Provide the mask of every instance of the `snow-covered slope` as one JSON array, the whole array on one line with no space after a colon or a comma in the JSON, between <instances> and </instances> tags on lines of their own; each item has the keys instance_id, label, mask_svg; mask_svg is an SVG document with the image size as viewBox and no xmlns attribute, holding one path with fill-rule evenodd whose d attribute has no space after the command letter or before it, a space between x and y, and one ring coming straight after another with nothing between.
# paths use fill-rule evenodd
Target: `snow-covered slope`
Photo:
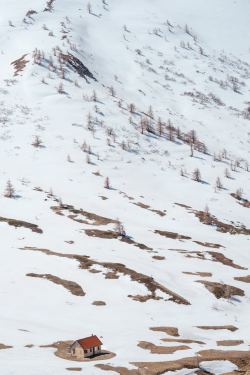
<instances>
[{"instance_id":1,"label":"snow-covered slope","mask_svg":"<svg viewBox=\"0 0 250 375\"><path fill-rule=\"evenodd\" d=\"M249 266L250 204L249 181L250 125L249 0L237 0L174 0L94 0L89 3L82 0L38 0L8 1L0 0L1 51L0 64L0 155L1 159L0 198L1 259L0 286L0 344L13 347L0 352L0 375L46 375L69 374L67 368L80 367L87 374L105 373L96 364L110 364L109 369L125 375L126 368L140 369L133 373L156 374L158 363L196 356L199 351L208 349L247 351L249 347ZM104 361L76 363L53 356L55 349L42 347L59 341L74 340L93 333L102 338L105 348L117 354L114 358ZM169 347L183 345L178 340L191 340L185 347L170 354L161 354L158 346ZM177 327L180 334L178 338L160 331L149 330L153 327ZM201 329L200 326L236 326L238 330L218 329ZM13 198L6 197L6 184L10 179L8 194L14 186ZM71 293L69 281L76 283L78 292ZM150 365L132 365L131 362L146 362ZM124 226L126 237L118 232ZM103 300L107 305L92 304Z\"/></svg>"}]
</instances>

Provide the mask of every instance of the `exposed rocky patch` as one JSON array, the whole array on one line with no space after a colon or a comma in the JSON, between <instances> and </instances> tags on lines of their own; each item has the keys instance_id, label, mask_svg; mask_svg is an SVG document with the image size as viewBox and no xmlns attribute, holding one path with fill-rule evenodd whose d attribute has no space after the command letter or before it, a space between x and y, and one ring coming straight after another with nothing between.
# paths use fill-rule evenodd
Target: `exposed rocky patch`
<instances>
[{"instance_id":1,"label":"exposed rocky patch","mask_svg":"<svg viewBox=\"0 0 250 375\"><path fill-rule=\"evenodd\" d=\"M82 209L76 209L74 206L66 204L62 204L58 206L52 206L51 208L56 214L61 215L65 215L72 220L82 224L93 225L99 226L100 225L116 224L117 220L112 219L98 215L94 213L89 212Z\"/></svg>"},{"instance_id":2,"label":"exposed rocky patch","mask_svg":"<svg viewBox=\"0 0 250 375\"><path fill-rule=\"evenodd\" d=\"M64 254L51 251L47 249L43 249L31 247L26 247L21 249L23 250L38 251L49 255L78 260L77 261L80 263L80 268L90 270L93 266L97 265L102 267L119 275L120 274L127 276L129 276L131 280L143 284L148 290L152 299L155 299L157 291L160 291L166 295L168 301L172 301L179 304L189 305L190 304L186 299L162 285L156 281L151 277L141 273L136 272L136 271L131 269L120 263L101 262L94 260L87 256L83 256L71 254Z\"/></svg>"},{"instance_id":3,"label":"exposed rocky patch","mask_svg":"<svg viewBox=\"0 0 250 375\"><path fill-rule=\"evenodd\" d=\"M105 364L99 364L95 366L105 371L113 371L121 375L140 375L142 372L146 375L158 375L163 374L169 371L174 371L186 369L195 369L199 370L198 366L200 362L205 361L224 360L228 360L234 363L241 369L245 370L249 369L250 357L249 351L230 351L210 350L204 351L204 350L199 352L199 359L197 359L197 356L193 357L187 357L170 361L154 362L133 362L132 364L138 368L134 369L128 369L124 367L116 367L111 365ZM246 372L242 373L246 375Z\"/></svg>"},{"instance_id":4,"label":"exposed rocky patch","mask_svg":"<svg viewBox=\"0 0 250 375\"><path fill-rule=\"evenodd\" d=\"M143 250L145 250L152 251L153 249L145 245L146 244L139 243L131 239L130 237L126 236L122 236L118 233L114 231L109 230L109 231L102 230L96 229L86 229L85 232L88 236L101 238L104 239L117 239L128 244L134 245L135 246Z\"/></svg>"},{"instance_id":5,"label":"exposed rocky patch","mask_svg":"<svg viewBox=\"0 0 250 375\"><path fill-rule=\"evenodd\" d=\"M217 345L220 346L236 346L244 343L244 341L242 340L219 340L221 341L217 341Z\"/></svg>"},{"instance_id":6,"label":"exposed rocky patch","mask_svg":"<svg viewBox=\"0 0 250 375\"><path fill-rule=\"evenodd\" d=\"M179 233L172 232L159 230L155 230L154 233L156 233L167 238L173 239L176 240L190 240L191 238L191 237L179 234Z\"/></svg>"},{"instance_id":7,"label":"exposed rocky patch","mask_svg":"<svg viewBox=\"0 0 250 375\"><path fill-rule=\"evenodd\" d=\"M133 204L138 206L142 208L143 209L150 211L157 214L158 215L162 217L166 216L166 212L159 210L151 208L150 206L141 202L136 202L136 203L134 202Z\"/></svg>"},{"instance_id":8,"label":"exposed rocky patch","mask_svg":"<svg viewBox=\"0 0 250 375\"><path fill-rule=\"evenodd\" d=\"M178 328L174 327L151 327L150 330L158 332L163 332L170 336L178 337L179 335Z\"/></svg>"},{"instance_id":9,"label":"exposed rocky patch","mask_svg":"<svg viewBox=\"0 0 250 375\"><path fill-rule=\"evenodd\" d=\"M103 301L97 300L98 301L94 301L93 300L92 305L99 306L104 306L107 304Z\"/></svg>"},{"instance_id":10,"label":"exposed rocky patch","mask_svg":"<svg viewBox=\"0 0 250 375\"><path fill-rule=\"evenodd\" d=\"M172 354L180 350L187 350L191 348L185 345L173 346L168 347L164 346L158 346L151 343L150 342L140 341L137 346L143 349L148 350L152 353L150 354Z\"/></svg>"},{"instance_id":11,"label":"exposed rocky patch","mask_svg":"<svg viewBox=\"0 0 250 375\"><path fill-rule=\"evenodd\" d=\"M0 343L0 350L9 349L14 347L12 346L6 345L2 343Z\"/></svg>"},{"instance_id":12,"label":"exposed rocky patch","mask_svg":"<svg viewBox=\"0 0 250 375\"><path fill-rule=\"evenodd\" d=\"M197 328L205 330L228 330L232 332L234 332L238 330L238 328L233 325L220 325L216 326L197 326Z\"/></svg>"},{"instance_id":13,"label":"exposed rocky patch","mask_svg":"<svg viewBox=\"0 0 250 375\"><path fill-rule=\"evenodd\" d=\"M202 280L198 280L196 281L204 285L217 299L224 298L228 299L236 295L239 296L243 296L245 295L244 291L239 288L229 285L216 282L206 281Z\"/></svg>"},{"instance_id":14,"label":"exposed rocky patch","mask_svg":"<svg viewBox=\"0 0 250 375\"><path fill-rule=\"evenodd\" d=\"M246 283L250 283L250 275L245 276L239 277L234 277L235 280L240 281Z\"/></svg>"},{"instance_id":15,"label":"exposed rocky patch","mask_svg":"<svg viewBox=\"0 0 250 375\"><path fill-rule=\"evenodd\" d=\"M80 285L75 282L59 278L59 277L49 274L41 274L29 273L25 275L31 277L35 278L39 278L48 280L58 285L60 285L62 286L76 296L85 296L85 292L83 290Z\"/></svg>"},{"instance_id":16,"label":"exposed rocky patch","mask_svg":"<svg viewBox=\"0 0 250 375\"><path fill-rule=\"evenodd\" d=\"M17 228L22 227L28 229L29 229L34 232L39 233L43 233L42 229L40 229L38 225L24 221L16 219L7 218L3 217L0 217L0 222L6 222L8 225L13 226Z\"/></svg>"}]
</instances>

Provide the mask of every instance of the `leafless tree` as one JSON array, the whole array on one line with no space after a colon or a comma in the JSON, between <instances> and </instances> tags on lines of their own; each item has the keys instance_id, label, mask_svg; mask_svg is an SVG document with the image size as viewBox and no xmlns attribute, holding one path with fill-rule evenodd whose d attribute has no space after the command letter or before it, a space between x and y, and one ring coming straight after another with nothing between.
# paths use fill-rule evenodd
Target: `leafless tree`
<instances>
[{"instance_id":1,"label":"leafless tree","mask_svg":"<svg viewBox=\"0 0 250 375\"><path fill-rule=\"evenodd\" d=\"M115 228L116 233L120 236L125 237L126 237L126 232L124 228L124 226L121 222L121 221L117 219L117 222Z\"/></svg>"},{"instance_id":2,"label":"leafless tree","mask_svg":"<svg viewBox=\"0 0 250 375\"><path fill-rule=\"evenodd\" d=\"M34 147L38 148L42 146L42 142L41 138L37 135L34 137L34 140L32 144Z\"/></svg>"},{"instance_id":3,"label":"leafless tree","mask_svg":"<svg viewBox=\"0 0 250 375\"><path fill-rule=\"evenodd\" d=\"M136 110L136 107L134 103L130 103L128 106L128 109L131 114L134 114Z\"/></svg>"},{"instance_id":4,"label":"leafless tree","mask_svg":"<svg viewBox=\"0 0 250 375\"><path fill-rule=\"evenodd\" d=\"M231 178L231 175L229 170L228 169L227 167L224 172L226 178Z\"/></svg>"},{"instance_id":5,"label":"leafless tree","mask_svg":"<svg viewBox=\"0 0 250 375\"><path fill-rule=\"evenodd\" d=\"M243 193L243 189L242 188L238 188L235 193L235 195L236 199L241 200L242 198Z\"/></svg>"},{"instance_id":6,"label":"leafless tree","mask_svg":"<svg viewBox=\"0 0 250 375\"><path fill-rule=\"evenodd\" d=\"M216 182L216 188L220 190L223 188L223 185L221 181L220 177L217 177Z\"/></svg>"},{"instance_id":7,"label":"leafless tree","mask_svg":"<svg viewBox=\"0 0 250 375\"><path fill-rule=\"evenodd\" d=\"M104 188L109 189L110 189L110 182L109 177L106 177L104 183Z\"/></svg>"},{"instance_id":8,"label":"leafless tree","mask_svg":"<svg viewBox=\"0 0 250 375\"><path fill-rule=\"evenodd\" d=\"M89 14L92 14L92 7L90 2L88 2L87 5L87 10Z\"/></svg>"},{"instance_id":9,"label":"leafless tree","mask_svg":"<svg viewBox=\"0 0 250 375\"><path fill-rule=\"evenodd\" d=\"M6 186L4 194L5 197L10 198L14 198L15 196L15 190L10 180L8 180Z\"/></svg>"},{"instance_id":10,"label":"leafless tree","mask_svg":"<svg viewBox=\"0 0 250 375\"><path fill-rule=\"evenodd\" d=\"M201 174L199 169L197 168L196 168L193 173L193 180L199 182L201 182Z\"/></svg>"}]
</instances>

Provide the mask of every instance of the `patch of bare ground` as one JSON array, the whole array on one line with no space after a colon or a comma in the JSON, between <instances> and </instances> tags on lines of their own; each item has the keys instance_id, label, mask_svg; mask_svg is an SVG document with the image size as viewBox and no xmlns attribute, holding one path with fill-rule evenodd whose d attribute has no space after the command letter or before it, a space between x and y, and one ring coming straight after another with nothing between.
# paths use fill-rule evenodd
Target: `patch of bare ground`
<instances>
[{"instance_id":1,"label":"patch of bare ground","mask_svg":"<svg viewBox=\"0 0 250 375\"><path fill-rule=\"evenodd\" d=\"M214 326L197 326L197 328L205 330L228 330L232 332L234 332L238 330L238 328L232 325L220 325L216 326L212 325Z\"/></svg>"},{"instance_id":2,"label":"patch of bare ground","mask_svg":"<svg viewBox=\"0 0 250 375\"><path fill-rule=\"evenodd\" d=\"M0 350L3 350L13 348L13 346L6 345L2 343L0 343Z\"/></svg>"},{"instance_id":3,"label":"patch of bare ground","mask_svg":"<svg viewBox=\"0 0 250 375\"><path fill-rule=\"evenodd\" d=\"M208 272L181 272L184 274L197 276L204 277L211 277L212 275L212 273Z\"/></svg>"},{"instance_id":4,"label":"patch of bare ground","mask_svg":"<svg viewBox=\"0 0 250 375\"><path fill-rule=\"evenodd\" d=\"M148 205L141 202L136 202L138 203L132 203L135 205L152 212L157 214L162 217L166 216L166 212L160 210L154 209Z\"/></svg>"},{"instance_id":5,"label":"patch of bare ground","mask_svg":"<svg viewBox=\"0 0 250 375\"><path fill-rule=\"evenodd\" d=\"M221 221L213 215L209 213L204 211L194 210L189 210L188 208L188 211L194 213L196 217L200 220L200 222L206 225L209 225L216 228L217 231L224 233L229 233L233 235L240 234L246 235L250 235L250 229L246 228L243 224L239 225L236 225L236 224L232 222L229 224Z\"/></svg>"},{"instance_id":6,"label":"patch of bare ground","mask_svg":"<svg viewBox=\"0 0 250 375\"><path fill-rule=\"evenodd\" d=\"M100 266L107 270L112 272L118 275L121 274L127 276L129 276L131 280L139 283L144 285L147 289L152 299L156 299L156 292L159 291L163 293L168 297L167 300L172 301L178 304L190 305L190 303L186 299L157 282L154 278L131 269L120 263L102 262L94 260L87 256L76 255L72 254L66 254L54 252L47 249L44 249L32 247L26 247L21 250L25 250L41 252L48 255L56 256L71 259L77 260L80 265L79 267L83 269L89 270L96 265Z\"/></svg>"},{"instance_id":7,"label":"patch of bare ground","mask_svg":"<svg viewBox=\"0 0 250 375\"><path fill-rule=\"evenodd\" d=\"M245 270L248 268L245 268L239 265L234 263L230 258L228 258L223 254L218 252L212 251L196 251L178 250L174 250L185 255L186 257L212 261L221 263L221 264L237 269Z\"/></svg>"},{"instance_id":8,"label":"patch of bare ground","mask_svg":"<svg viewBox=\"0 0 250 375\"><path fill-rule=\"evenodd\" d=\"M191 237L179 234L180 233L171 232L167 231L155 230L154 233L158 234L167 238L178 240L190 240L191 238Z\"/></svg>"},{"instance_id":9,"label":"patch of bare ground","mask_svg":"<svg viewBox=\"0 0 250 375\"><path fill-rule=\"evenodd\" d=\"M116 224L117 220L112 219L101 216L94 213L89 212L82 209L76 209L73 205L63 204L59 204L61 205L51 207L52 211L59 215L64 216L66 215L70 219L83 224L94 225L98 226L101 225Z\"/></svg>"},{"instance_id":10,"label":"patch of bare ground","mask_svg":"<svg viewBox=\"0 0 250 375\"><path fill-rule=\"evenodd\" d=\"M180 350L187 350L191 348L185 345L173 346L168 347L164 346L158 346L153 344L153 343L142 341L140 341L137 346L143 349L148 350L152 353L150 354L172 354Z\"/></svg>"},{"instance_id":11,"label":"patch of bare ground","mask_svg":"<svg viewBox=\"0 0 250 375\"><path fill-rule=\"evenodd\" d=\"M219 248L225 247L223 246L222 245L208 242L195 241L195 239L193 242L204 247L214 248L218 249Z\"/></svg>"},{"instance_id":12,"label":"patch of bare ground","mask_svg":"<svg viewBox=\"0 0 250 375\"><path fill-rule=\"evenodd\" d=\"M169 338L164 338L162 339L161 340L161 341L166 342L177 342L185 344L191 344L195 343L193 344L205 345L205 343L201 341L197 340L187 339Z\"/></svg>"},{"instance_id":13,"label":"patch of bare ground","mask_svg":"<svg viewBox=\"0 0 250 375\"><path fill-rule=\"evenodd\" d=\"M85 292L83 290L80 285L75 282L59 278L59 277L49 274L41 274L29 273L25 275L27 276L35 278L39 278L48 280L58 285L60 285L62 286L74 295L77 296L85 296Z\"/></svg>"},{"instance_id":14,"label":"patch of bare ground","mask_svg":"<svg viewBox=\"0 0 250 375\"><path fill-rule=\"evenodd\" d=\"M229 266L233 268L244 270L248 269L239 265L234 263L233 260L232 260L228 258L224 255L222 253L209 251L208 254L212 256L213 260L214 261L219 262L225 265Z\"/></svg>"},{"instance_id":15,"label":"patch of bare ground","mask_svg":"<svg viewBox=\"0 0 250 375\"><path fill-rule=\"evenodd\" d=\"M198 280L196 281L204 285L217 299L224 298L231 298L231 297L236 295L239 296L244 296L245 294L243 290L239 288L229 285L216 282L206 281L202 280Z\"/></svg>"},{"instance_id":16,"label":"patch of bare ground","mask_svg":"<svg viewBox=\"0 0 250 375\"><path fill-rule=\"evenodd\" d=\"M70 360L76 362L86 362L104 360L110 359L116 356L116 354L108 351L107 350L103 350L100 354L87 358L83 358L83 359L72 356L69 350L70 345L74 342L72 341L59 341L52 344L46 345L40 345L41 348L55 348L56 350L54 354L58 357L62 358L63 359Z\"/></svg>"},{"instance_id":17,"label":"patch of bare ground","mask_svg":"<svg viewBox=\"0 0 250 375\"><path fill-rule=\"evenodd\" d=\"M244 341L242 340L219 340L221 341L217 341L217 345L220 346L236 346L244 343Z\"/></svg>"},{"instance_id":18,"label":"patch of bare ground","mask_svg":"<svg viewBox=\"0 0 250 375\"><path fill-rule=\"evenodd\" d=\"M171 371L175 371L185 369L196 369L196 367L199 372L199 363L203 361L224 360L228 360L236 364L242 372L242 374L248 375L246 371L249 369L250 357L250 351L236 351L205 350L198 352L199 356L182 358L170 361L154 362L135 362L131 363L137 368L135 369L128 369L124 367L117 367L105 364L99 364L95 366L105 371L113 371L121 375L138 375L142 374L147 375L160 375L166 372Z\"/></svg>"},{"instance_id":19,"label":"patch of bare ground","mask_svg":"<svg viewBox=\"0 0 250 375\"><path fill-rule=\"evenodd\" d=\"M126 236L122 236L118 233L114 231L109 230L109 231L102 230L96 229L86 229L85 232L88 236L101 238L104 239L117 239L121 241L135 246L143 250L145 250L152 251L153 249L145 245L146 244L139 243L131 239L130 237Z\"/></svg>"},{"instance_id":20,"label":"patch of bare ground","mask_svg":"<svg viewBox=\"0 0 250 375\"><path fill-rule=\"evenodd\" d=\"M28 54L24 54L23 56L16 60L12 62L11 61L11 65L13 65L14 69L15 73L14 71L14 76L16 76L20 75L21 72L25 69L26 65L26 64L30 61L25 59L27 55Z\"/></svg>"},{"instance_id":21,"label":"patch of bare ground","mask_svg":"<svg viewBox=\"0 0 250 375\"><path fill-rule=\"evenodd\" d=\"M237 200L238 203L244 207L249 208L250 208L250 201L241 197L237 196L237 194L233 193L230 194L230 195Z\"/></svg>"},{"instance_id":22,"label":"patch of bare ground","mask_svg":"<svg viewBox=\"0 0 250 375\"><path fill-rule=\"evenodd\" d=\"M179 337L180 336L178 330L178 328L174 327L167 327L163 326L165 327L159 326L161 327L151 327L150 330L158 332L163 332L170 336L177 337Z\"/></svg>"},{"instance_id":23,"label":"patch of bare ground","mask_svg":"<svg viewBox=\"0 0 250 375\"><path fill-rule=\"evenodd\" d=\"M240 281L246 283L250 283L250 275L245 276L239 277L234 277L235 280Z\"/></svg>"},{"instance_id":24,"label":"patch of bare ground","mask_svg":"<svg viewBox=\"0 0 250 375\"><path fill-rule=\"evenodd\" d=\"M163 256L158 256L156 255L152 257L153 259L158 260L163 260L167 259Z\"/></svg>"},{"instance_id":25,"label":"patch of bare ground","mask_svg":"<svg viewBox=\"0 0 250 375\"><path fill-rule=\"evenodd\" d=\"M97 300L98 301L94 301L93 300L92 305L99 306L104 306L107 304L103 301Z\"/></svg>"},{"instance_id":26,"label":"patch of bare ground","mask_svg":"<svg viewBox=\"0 0 250 375\"><path fill-rule=\"evenodd\" d=\"M42 229L40 229L38 225L24 221L15 219L8 218L2 217L0 217L0 222L6 222L8 225L16 227L16 228L21 227L28 229L29 229L34 232L39 233L43 233Z\"/></svg>"}]
</instances>

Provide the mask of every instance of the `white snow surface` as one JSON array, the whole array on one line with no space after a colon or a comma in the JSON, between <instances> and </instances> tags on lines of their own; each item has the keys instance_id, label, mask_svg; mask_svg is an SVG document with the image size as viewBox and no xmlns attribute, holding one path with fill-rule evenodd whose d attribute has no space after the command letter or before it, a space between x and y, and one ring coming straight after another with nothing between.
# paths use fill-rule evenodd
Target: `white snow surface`
<instances>
[{"instance_id":1,"label":"white snow surface","mask_svg":"<svg viewBox=\"0 0 250 375\"><path fill-rule=\"evenodd\" d=\"M0 229L1 233L0 264L0 343L11 346L11 349L0 350L0 375L69 375L68 367L81 367L86 374L106 374L94 365L100 363L135 368L132 362L157 362L189 357L204 349L235 350L249 350L250 340L249 316L250 284L234 278L249 276L250 257L249 250L250 208L242 205L250 200L250 111L249 103L250 81L250 30L249 26L250 2L246 0L118 0L91 0L91 13L87 9L87 0L55 0L50 11L44 11L47 0L0 0L0 156L1 164L0 193ZM153 278L158 283L183 297L191 304L179 304L157 289L154 298L142 303L130 297L151 294L145 284L130 280L130 276L119 273L117 280L105 278L110 267L98 264L91 267L102 272L96 273L80 267L77 259L50 255L34 249L45 249L60 254L86 256L98 263L121 263L129 269ZM75 363L55 357L53 348L40 347L58 341L78 339L93 334L100 336L106 349L116 353L115 357L106 361ZM96 224L85 217L77 216L78 221L73 220L65 209L60 216L50 208L61 203L113 220L120 219L130 239L148 247L141 248L123 241L89 236L85 229L114 230L115 224ZM141 340L160 346L174 346L183 344L161 341L172 337L149 329L160 326L178 327L180 338L201 341L205 344L189 343L189 349L177 351L173 354L153 354L137 345ZM199 221L192 210L204 210L206 206L219 221L247 230L245 234L224 233ZM169 119L175 128L186 134L194 129L198 138L207 148L207 154L194 150L194 156L190 157L190 146L181 139L170 140L167 126ZM79 284L87 295L83 297L73 295L62 286L40 278L27 277L27 273L50 274ZM244 294L218 299L198 280L230 285L242 290ZM63 63L60 53L74 55L96 78L81 77L75 69ZM43 232L38 233L24 227L8 225L6 218L36 224ZM196 326L235 325L238 330L202 330ZM173 239L156 234L156 230L178 233L191 239ZM211 252L220 253L233 262L233 266L214 261ZM15 197L11 199L3 196L8 179L15 188ZM239 346L222 347L216 344L222 340L243 340ZM147 116L154 132L141 131L140 121ZM199 168L202 182L193 181L193 171ZM163 136L159 135L157 123L159 117L164 124ZM236 200L232 195L239 189L243 190L242 200ZM42 147L32 146L36 135L42 140ZM91 303L97 300L106 301L106 306L96 306ZM223 183L222 190L215 187L218 176ZM104 188L106 176L110 181L111 189ZM135 103L135 113L129 113L128 106ZM211 276L200 277L196 272L209 272ZM152 106L153 118L145 115ZM19 60L17 72L11 62ZM209 244L219 244L220 248L210 248ZM225 168L232 177L225 178ZM97 96L97 102L93 101L93 90ZM61 83L63 93L57 92Z\"/></svg>"}]
</instances>

